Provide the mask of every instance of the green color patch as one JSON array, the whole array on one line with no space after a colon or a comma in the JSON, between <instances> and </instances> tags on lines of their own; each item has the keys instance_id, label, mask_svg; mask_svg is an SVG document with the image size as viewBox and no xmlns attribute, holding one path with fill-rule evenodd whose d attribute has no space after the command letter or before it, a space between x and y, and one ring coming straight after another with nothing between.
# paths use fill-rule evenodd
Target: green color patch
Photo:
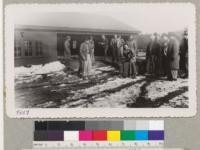
<instances>
[{"instance_id":1,"label":"green color patch","mask_svg":"<svg viewBox=\"0 0 200 150\"><path fill-rule=\"evenodd\" d=\"M130 140L135 140L135 131L127 130L125 131L121 131L121 140L127 141Z\"/></svg>"}]
</instances>

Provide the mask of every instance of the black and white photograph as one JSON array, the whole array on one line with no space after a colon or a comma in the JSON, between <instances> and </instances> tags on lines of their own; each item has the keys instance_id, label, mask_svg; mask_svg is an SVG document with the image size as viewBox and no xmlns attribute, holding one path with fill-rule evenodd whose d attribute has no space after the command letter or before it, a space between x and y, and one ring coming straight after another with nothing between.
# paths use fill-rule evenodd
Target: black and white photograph
<instances>
[{"instance_id":1,"label":"black and white photograph","mask_svg":"<svg viewBox=\"0 0 200 150\"><path fill-rule=\"evenodd\" d=\"M195 7L189 3L165 3L161 4L157 3L151 4L130 3L130 4L68 4L62 5L14 5L6 8L6 45L5 54L7 110L11 116L24 117L29 116L72 117L122 117L126 115L129 117L140 116L176 116L193 115L196 111L196 87L195 82L196 78L195 19ZM45 113L41 113L44 109Z\"/></svg>"}]
</instances>

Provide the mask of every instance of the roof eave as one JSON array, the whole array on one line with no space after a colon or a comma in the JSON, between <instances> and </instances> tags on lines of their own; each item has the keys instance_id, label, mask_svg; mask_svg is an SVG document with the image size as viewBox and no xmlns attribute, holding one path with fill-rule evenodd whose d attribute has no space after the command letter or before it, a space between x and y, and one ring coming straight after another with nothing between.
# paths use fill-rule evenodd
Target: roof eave
<instances>
[{"instance_id":1,"label":"roof eave","mask_svg":"<svg viewBox=\"0 0 200 150\"><path fill-rule=\"evenodd\" d=\"M18 30L36 31L55 32L70 32L78 34L82 34L81 33L85 34L89 33L88 34L94 33L93 34L97 33L112 34L138 34L141 32L137 30L120 30L104 29L98 29L92 28L94 29L84 28L79 28L63 27L57 27L45 26L41 26L25 25L15 25L15 29Z\"/></svg>"}]
</instances>

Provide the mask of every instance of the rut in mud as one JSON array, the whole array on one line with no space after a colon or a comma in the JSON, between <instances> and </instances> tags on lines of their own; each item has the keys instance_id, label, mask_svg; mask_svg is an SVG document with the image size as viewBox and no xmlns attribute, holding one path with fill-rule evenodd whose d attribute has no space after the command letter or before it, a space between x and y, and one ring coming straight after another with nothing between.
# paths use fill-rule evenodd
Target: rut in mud
<instances>
[{"instance_id":1,"label":"rut in mud","mask_svg":"<svg viewBox=\"0 0 200 150\"><path fill-rule=\"evenodd\" d=\"M165 79L157 79L147 78L141 75L135 79L127 78L119 78L116 69L109 64L100 62L98 62L94 67L94 75L88 80L83 80L78 76L77 71L71 72L71 74L67 74L65 70L63 70L56 72L50 72L49 74L45 74L45 76L41 74L37 74L37 70L34 69L31 73L25 69L26 73L28 72L29 74L27 75L22 72L19 73L24 75L19 77L21 78L16 78L15 95L16 99L16 106L25 108L29 107L44 108L67 108L78 107L93 108L104 107L113 108L118 107L122 108L123 107L137 108L144 107L142 108L163 107L178 107L183 108L188 107L188 85L187 79L179 79L176 81L168 81Z\"/></svg>"}]
</instances>

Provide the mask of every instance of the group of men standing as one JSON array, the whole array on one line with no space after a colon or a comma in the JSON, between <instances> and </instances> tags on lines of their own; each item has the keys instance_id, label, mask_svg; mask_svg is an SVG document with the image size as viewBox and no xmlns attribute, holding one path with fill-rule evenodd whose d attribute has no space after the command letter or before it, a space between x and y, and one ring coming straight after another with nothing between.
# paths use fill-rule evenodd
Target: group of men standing
<instances>
[{"instance_id":1,"label":"group of men standing","mask_svg":"<svg viewBox=\"0 0 200 150\"><path fill-rule=\"evenodd\" d=\"M136 41L134 36L132 35L129 36L128 40L125 41L120 35L114 35L114 36L111 40L110 44L112 53L112 60L113 64L116 64L119 70L119 76L122 77L128 77L135 78L137 73L136 66L136 56L137 46Z\"/></svg>"},{"instance_id":2,"label":"group of men standing","mask_svg":"<svg viewBox=\"0 0 200 150\"><path fill-rule=\"evenodd\" d=\"M131 35L127 41L121 38L121 36L114 35L114 36L109 43L108 38L104 35L102 35L101 38L102 39L99 43L102 47L104 51L104 58L105 62L108 57L108 50L110 46L112 53L112 59L113 65L115 65L119 70L119 76L122 77L130 77L135 78L136 76L136 64L135 66L136 58L136 51L137 47L136 42L133 36ZM93 74L92 67L95 62L94 51L95 47L94 40L92 36L88 37L85 37L85 41L81 43L79 51L79 71L78 69L79 74L84 78L82 79L86 79ZM70 47L70 43L71 37L67 35L65 42L64 41L65 50L64 52L66 65L68 65L69 67L70 60L71 54Z\"/></svg>"},{"instance_id":3,"label":"group of men standing","mask_svg":"<svg viewBox=\"0 0 200 150\"><path fill-rule=\"evenodd\" d=\"M178 71L181 70L181 77L188 78L188 44L187 31L185 31L182 41L179 43L176 37L172 35L163 34L161 37L156 33L151 36L151 39L147 46L146 53L146 69L147 75L152 75L150 76L156 77L167 76L169 80L177 80L178 75ZM136 63L137 44L136 39L133 35L129 36L128 40L124 40L120 35L114 35L110 42L106 36L102 34L101 39L102 39L99 43L102 47L104 51L104 60L108 59L108 49L110 49L112 60L113 66L114 64L119 71L119 77L128 77L135 78L137 74ZM95 48L94 40L92 36L84 38L86 39L81 43L79 51L79 68L78 73L85 79L86 79L93 74L92 67L95 62L94 52ZM66 62L70 62L71 53L70 48L70 43L71 37L67 36L64 44L65 48L65 53L64 51Z\"/></svg>"},{"instance_id":4,"label":"group of men standing","mask_svg":"<svg viewBox=\"0 0 200 150\"><path fill-rule=\"evenodd\" d=\"M184 78L188 78L188 44L187 31L184 31L183 39L182 39L180 43L174 35L170 35L164 34L161 37L156 33L151 36L151 40L148 45L146 51L147 72L148 75L151 75L155 77L166 76L167 76L169 80L177 80L178 74L180 71L180 76Z\"/></svg>"}]
</instances>

